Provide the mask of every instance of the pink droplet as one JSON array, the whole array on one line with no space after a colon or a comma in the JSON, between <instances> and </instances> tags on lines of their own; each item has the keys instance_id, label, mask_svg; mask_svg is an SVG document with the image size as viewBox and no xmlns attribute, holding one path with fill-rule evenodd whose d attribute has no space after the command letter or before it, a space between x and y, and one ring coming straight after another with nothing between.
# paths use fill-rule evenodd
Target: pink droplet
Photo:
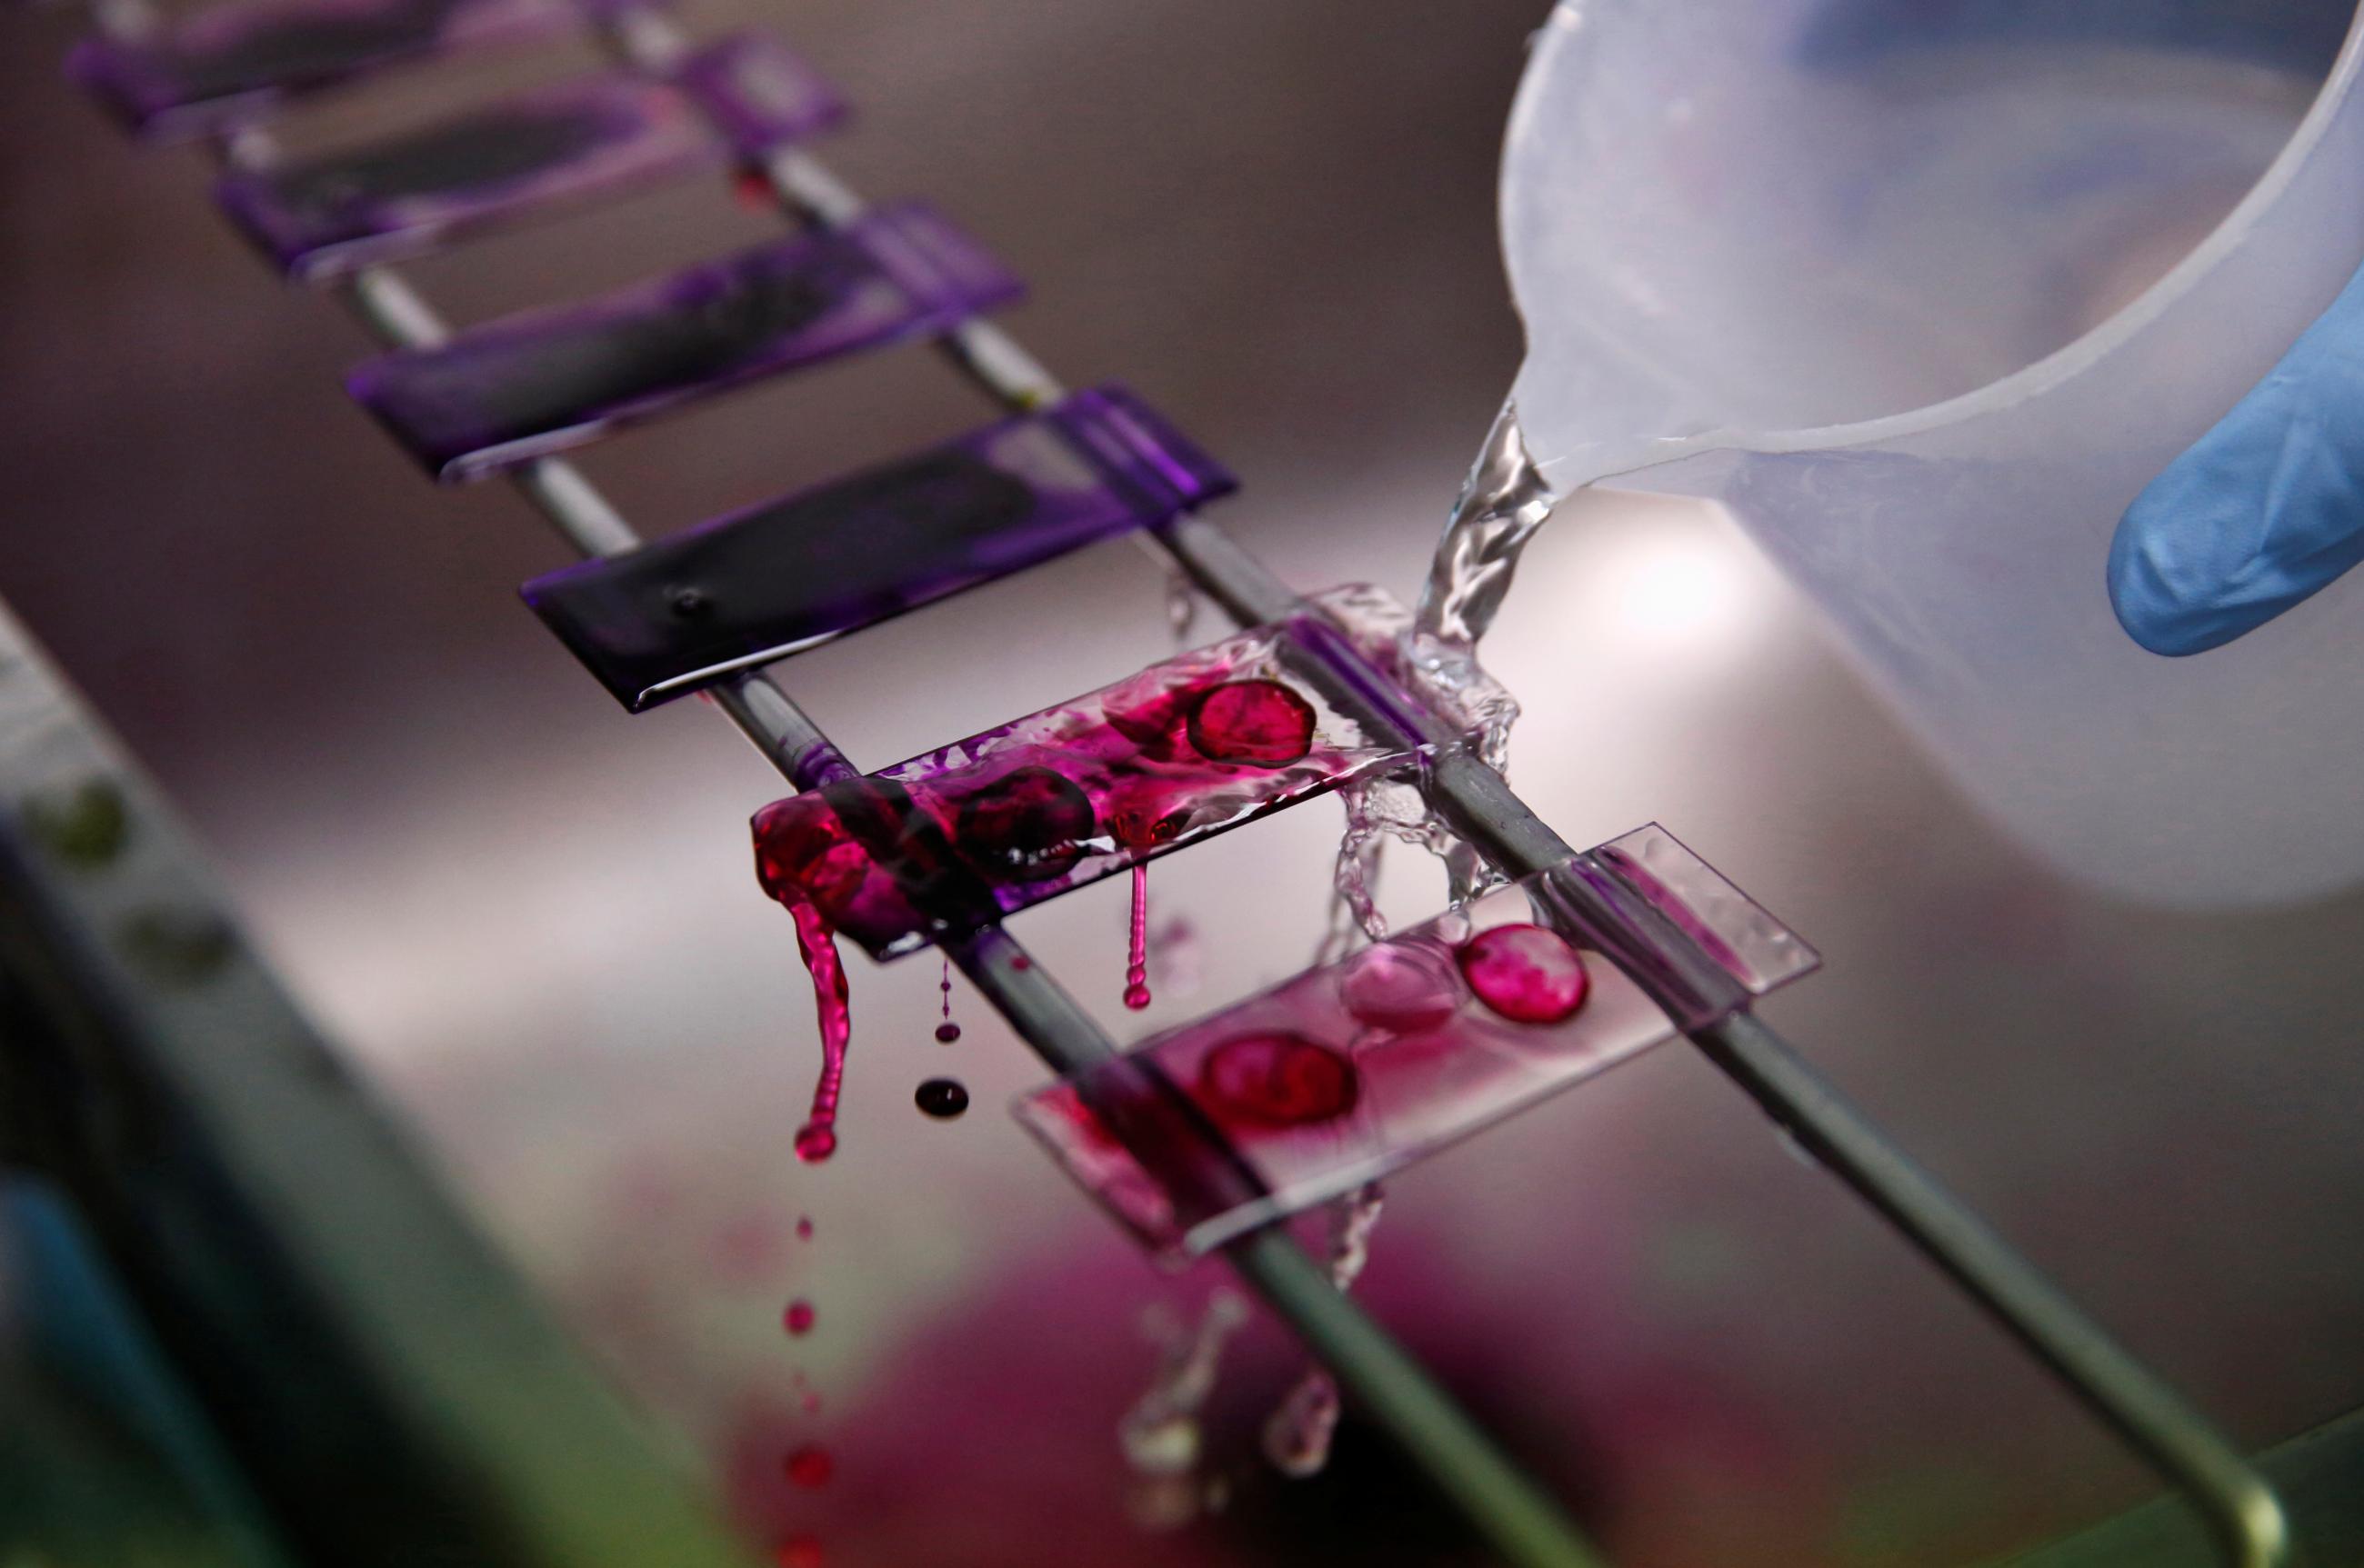
<instances>
[{"instance_id":1,"label":"pink droplet","mask_svg":"<svg viewBox=\"0 0 2364 1568\"><path fill-rule=\"evenodd\" d=\"M1577 951L1556 932L1533 924L1512 924L1483 930L1458 950L1457 960L1462 973L1478 1000L1500 1017L1522 1024L1555 1024L1570 1018L1582 1005L1589 989L1589 975Z\"/></svg>"},{"instance_id":2,"label":"pink droplet","mask_svg":"<svg viewBox=\"0 0 2364 1568\"><path fill-rule=\"evenodd\" d=\"M816 1163L831 1156L837 1146L834 1127L842 1084L851 1027L849 985L830 924L812 905L800 901L791 905L800 953L813 984L823 1060L808 1121L795 1136L794 1148L800 1160Z\"/></svg>"},{"instance_id":3,"label":"pink droplet","mask_svg":"<svg viewBox=\"0 0 2364 1568\"><path fill-rule=\"evenodd\" d=\"M1132 867L1126 984L1121 998L1129 1009L1140 1011L1149 1006L1153 998L1147 984L1147 862L1138 861Z\"/></svg>"},{"instance_id":4,"label":"pink droplet","mask_svg":"<svg viewBox=\"0 0 2364 1568\"><path fill-rule=\"evenodd\" d=\"M780 1545L777 1551L777 1568L825 1568L822 1548L818 1539L808 1535L792 1538Z\"/></svg>"},{"instance_id":5,"label":"pink droplet","mask_svg":"<svg viewBox=\"0 0 2364 1568\"><path fill-rule=\"evenodd\" d=\"M731 182L734 197L740 206L751 211L764 212L775 211L779 204L779 197L764 172L752 165L735 171Z\"/></svg>"},{"instance_id":6,"label":"pink droplet","mask_svg":"<svg viewBox=\"0 0 2364 1568\"><path fill-rule=\"evenodd\" d=\"M789 1454L784 1463L785 1473L791 1483L803 1488L817 1489L827 1485L834 1473L834 1460L827 1449L818 1444L806 1444Z\"/></svg>"},{"instance_id":7,"label":"pink droplet","mask_svg":"<svg viewBox=\"0 0 2364 1568\"><path fill-rule=\"evenodd\" d=\"M788 1333L794 1336L802 1336L809 1332L814 1326L816 1315L814 1307L808 1301L798 1299L787 1305L784 1314L784 1324Z\"/></svg>"},{"instance_id":8,"label":"pink droplet","mask_svg":"<svg viewBox=\"0 0 2364 1568\"><path fill-rule=\"evenodd\" d=\"M938 1025L933 1031L935 1040L942 1044L950 1044L957 1042L963 1037L960 1026L956 1023L946 1021Z\"/></svg>"},{"instance_id":9,"label":"pink droplet","mask_svg":"<svg viewBox=\"0 0 2364 1568\"><path fill-rule=\"evenodd\" d=\"M812 1237L815 1230L810 1217L799 1217L795 1228L797 1238L801 1240L809 1240Z\"/></svg>"},{"instance_id":10,"label":"pink droplet","mask_svg":"<svg viewBox=\"0 0 2364 1568\"><path fill-rule=\"evenodd\" d=\"M1243 1036L1225 1042L1210 1052L1200 1067L1200 1087L1216 1106L1243 1121L1268 1126L1299 1126L1332 1119L1352 1109L1360 1093L1356 1071L1343 1054L1296 1035L1278 1032Z\"/></svg>"}]
</instances>

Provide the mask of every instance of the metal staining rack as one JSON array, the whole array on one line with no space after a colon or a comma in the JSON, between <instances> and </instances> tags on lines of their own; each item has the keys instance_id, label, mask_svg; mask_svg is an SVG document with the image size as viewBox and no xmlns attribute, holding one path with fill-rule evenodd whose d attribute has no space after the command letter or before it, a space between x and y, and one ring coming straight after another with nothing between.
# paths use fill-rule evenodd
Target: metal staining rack
<instances>
[{"instance_id":1,"label":"metal staining rack","mask_svg":"<svg viewBox=\"0 0 2364 1568\"><path fill-rule=\"evenodd\" d=\"M1748 1010L1754 995L1802 967L1780 929L1656 829L1580 854L1524 806L1404 661L1336 594L1301 599L1195 509L1232 487L1222 469L1121 387L1071 393L984 313L1015 296L1018 284L973 240L920 206L868 206L808 150L844 113L829 85L777 44L747 35L697 48L658 11L613 0L258 0L174 25L122 0L72 61L74 75L142 136L210 138L223 160L218 196L232 219L284 270L332 289L390 350L354 373L352 392L429 470L447 479L505 475L585 560L527 585L532 608L629 709L702 691L800 792L766 818L849 847L871 892L834 911L875 952L938 945L1064 1082L1028 1118L1071 1168L1157 1245L1221 1252L1511 1562L1561 1568L1600 1561L1558 1507L1272 1219L1501 1114L1622 1052L1678 1031L2048 1368L2204 1515L2225 1562L2263 1568L2287 1560L2287 1529L2271 1489L2232 1446L1912 1161ZM1206 1020L1125 1054L998 921L1032 898L1006 886L1104 873L1377 768L1415 778L1436 816L1528 895L1547 927L1604 962L1594 993L1633 1011L1560 1069L1513 1072L1447 1114L1362 1127L1369 1146L1321 1157L1208 1115ZM1075 858L999 877L942 837L942 802L1007 783L926 759L866 776L810 722L773 674L777 661L931 600L1125 532L1249 629L1233 652L1306 717L1303 752L1268 739L1211 756L1219 773L1307 767L1181 830L1101 830L1106 801L1076 788ZM909 339L931 339L1005 417L942 447L648 543L558 451L746 382ZM576 306L537 310L455 334L389 263L472 232L700 168L734 164L770 191L799 233ZM593 28L614 69L479 109L362 151L294 163L275 157L266 117L296 95L450 50L573 26ZM1131 682L1076 702L1128 738L1095 789L1131 788L1163 768L1200 708L1147 711ZM766 886L786 898L823 898L792 854L767 840ZM1455 938L1421 928L1388 951L1412 968L1449 962ZM965 742L957 759L973 772L1027 725L1064 720L1065 708ZM1161 692L1188 706L1238 672L1173 671ZM1254 1004L1320 1022L1310 974ZM1399 1006L1374 1015L1407 1040L1446 1016Z\"/></svg>"}]
</instances>

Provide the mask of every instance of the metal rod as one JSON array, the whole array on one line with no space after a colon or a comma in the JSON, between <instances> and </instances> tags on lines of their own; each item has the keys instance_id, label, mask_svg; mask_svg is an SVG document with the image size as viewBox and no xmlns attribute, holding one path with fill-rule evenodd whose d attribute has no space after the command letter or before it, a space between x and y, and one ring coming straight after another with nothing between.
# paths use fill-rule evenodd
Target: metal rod
<instances>
[{"instance_id":1,"label":"metal rod","mask_svg":"<svg viewBox=\"0 0 2364 1568\"><path fill-rule=\"evenodd\" d=\"M2059 1377L2083 1404L2195 1503L2230 1562L2245 1568L2272 1568L2288 1557L2288 1525L2266 1480L2209 1421L2115 1341L1754 1016L1744 1011L1690 1035L1704 1054ZM1498 870L1514 878L1547 869L1577 852L1514 795L1500 775L1465 750L1447 745L1422 780L1432 806ZM1298 602L1287 585L1212 521L1187 516L1146 538L1241 626L1280 620ZM974 320L940 342L953 362L1005 406L1022 411L1060 395L1059 383L998 325ZM842 225L864 211L863 199L812 156L799 150L775 156L764 170L780 198L812 222ZM1342 640L1321 650L1356 691L1384 690L1392 684ZM621 56L645 68L665 58L665 20L652 17L619 44ZM1432 713L1412 717L1430 739L1454 740ZM1386 1396L1356 1387L1376 1410Z\"/></svg>"},{"instance_id":2,"label":"metal rod","mask_svg":"<svg viewBox=\"0 0 2364 1568\"><path fill-rule=\"evenodd\" d=\"M1324 1271L1285 1232L1274 1231L1229 1254L1232 1266L1454 1500L1507 1562L1527 1568L1595 1568L1601 1561L1545 1491L1496 1446L1400 1344L1329 1280ZM1052 1071L1064 1075L1118 1055L1117 1045L1006 929L994 925L940 945ZM742 673L712 690L713 702L773 765L801 790L856 774L859 771L764 671ZM510 482L579 553L620 554L641 542L636 531L579 470L561 460L542 459L513 471ZM450 328L425 298L394 270L381 266L361 271L341 292L357 317L394 347L431 347L449 340ZM1016 407L1031 407L1060 396L1058 384L1008 335L984 323L969 323L946 341L956 361ZM780 154L764 164L776 190L816 220L843 222L862 210L850 193L809 158ZM631 63L654 70L679 54L670 23L649 13L627 12L635 21L615 39Z\"/></svg>"},{"instance_id":3,"label":"metal rod","mask_svg":"<svg viewBox=\"0 0 2364 1568\"><path fill-rule=\"evenodd\" d=\"M1706 1056L2068 1385L2076 1395L2199 1506L2229 1563L2272 1568L2288 1558L2288 1523L2263 1476L2201 1415L2132 1357L1752 1015L1743 1012L1691 1034ZM1257 1232L1225 1250L1232 1264L1514 1562L1564 1565L1595 1561L1553 1503L1440 1391L1415 1361L1343 1293L1284 1231ZM1115 1054L1113 1043L1006 931L995 926L945 945L949 955L1054 1071L1069 1073ZM1422 779L1432 805L1497 869L1515 877L1545 869L1575 852L1489 768L1464 750L1446 749ZM1296 602L1285 584L1215 525L1193 517L1156 531L1153 540L1176 566L1242 625L1280 618ZM719 687L714 701L784 774L803 787L852 774L855 769L765 673L754 671ZM518 471L513 482L585 554L618 554L639 541L627 522L573 466L545 459ZM1060 396L1059 382L998 326L971 321L940 340L950 360L1007 407L1027 410ZM864 210L861 197L808 153L791 148L765 158L762 170L783 203L813 223L842 226ZM345 294L373 329L397 345L439 343L448 334L428 304L388 269L369 270ZM662 72L680 58L686 39L664 17L628 6L601 29L617 56L639 69ZM1357 689L1382 689L1387 680L1342 643L1324 651Z\"/></svg>"}]
</instances>

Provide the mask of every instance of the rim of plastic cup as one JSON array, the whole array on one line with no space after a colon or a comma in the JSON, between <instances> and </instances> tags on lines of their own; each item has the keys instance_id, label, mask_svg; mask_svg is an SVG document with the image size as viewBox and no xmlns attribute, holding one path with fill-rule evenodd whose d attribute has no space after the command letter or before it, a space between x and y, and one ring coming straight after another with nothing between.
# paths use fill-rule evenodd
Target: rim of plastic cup
<instances>
[{"instance_id":1,"label":"rim of plastic cup","mask_svg":"<svg viewBox=\"0 0 2364 1568\"><path fill-rule=\"evenodd\" d=\"M2263 213L2274 206L2314 152L2364 59L2364 6L2358 6L2329 72L2290 138L2249 190L2206 237L2132 300L2070 342L2001 378L1939 402L1873 418L1821 426L1753 430L1724 428L1687 436L1632 436L1653 449L1652 455L1600 476L1604 479L1715 450L1773 453L1847 448L1915 435L2017 404L2083 373L2155 321L2249 236ZM1556 36L1540 41L1533 54L1538 62L1580 25L1584 0L1560 0L1544 28ZM1533 66L1522 77L1509 120L1515 127L1540 74ZM1498 200L1505 229L1509 203ZM1507 185L1510 161L1505 157L1502 182Z\"/></svg>"}]
</instances>

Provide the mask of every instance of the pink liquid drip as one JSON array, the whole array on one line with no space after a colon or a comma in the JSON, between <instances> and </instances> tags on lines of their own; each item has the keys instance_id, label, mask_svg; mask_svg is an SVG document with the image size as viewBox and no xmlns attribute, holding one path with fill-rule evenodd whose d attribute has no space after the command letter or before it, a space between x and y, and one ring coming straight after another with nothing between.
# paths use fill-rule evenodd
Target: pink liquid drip
<instances>
[{"instance_id":1,"label":"pink liquid drip","mask_svg":"<svg viewBox=\"0 0 2364 1568\"><path fill-rule=\"evenodd\" d=\"M778 1550L776 1561L779 1568L824 1568L824 1559L822 1548L818 1539L810 1536L799 1536L782 1543Z\"/></svg>"},{"instance_id":2,"label":"pink liquid drip","mask_svg":"<svg viewBox=\"0 0 2364 1568\"><path fill-rule=\"evenodd\" d=\"M940 989L942 995L942 1020L933 1032L935 1040L941 1044L953 1044L961 1038L961 1029L951 1018L950 1000L953 988L949 956L942 960Z\"/></svg>"},{"instance_id":3,"label":"pink liquid drip","mask_svg":"<svg viewBox=\"0 0 2364 1568\"><path fill-rule=\"evenodd\" d=\"M795 1228L797 1238L801 1240L810 1240L814 1231L813 1222L808 1216L799 1218Z\"/></svg>"},{"instance_id":4,"label":"pink liquid drip","mask_svg":"<svg viewBox=\"0 0 2364 1568\"><path fill-rule=\"evenodd\" d=\"M809 903L798 902L789 906L796 924L799 951L813 984L823 1060L807 1123L796 1134L794 1145L798 1157L809 1163L827 1160L838 1146L834 1127L842 1088L851 1023L848 983L829 922Z\"/></svg>"},{"instance_id":5,"label":"pink liquid drip","mask_svg":"<svg viewBox=\"0 0 2364 1568\"><path fill-rule=\"evenodd\" d=\"M816 1318L815 1309L808 1301L798 1299L789 1304L784 1314L784 1323L788 1334L802 1337L813 1329Z\"/></svg>"},{"instance_id":6,"label":"pink liquid drip","mask_svg":"<svg viewBox=\"0 0 2364 1568\"><path fill-rule=\"evenodd\" d=\"M1147 982L1147 866L1144 861L1132 865L1128 965L1123 1002L1127 1007L1138 1011L1148 1006L1153 999Z\"/></svg>"}]
</instances>

